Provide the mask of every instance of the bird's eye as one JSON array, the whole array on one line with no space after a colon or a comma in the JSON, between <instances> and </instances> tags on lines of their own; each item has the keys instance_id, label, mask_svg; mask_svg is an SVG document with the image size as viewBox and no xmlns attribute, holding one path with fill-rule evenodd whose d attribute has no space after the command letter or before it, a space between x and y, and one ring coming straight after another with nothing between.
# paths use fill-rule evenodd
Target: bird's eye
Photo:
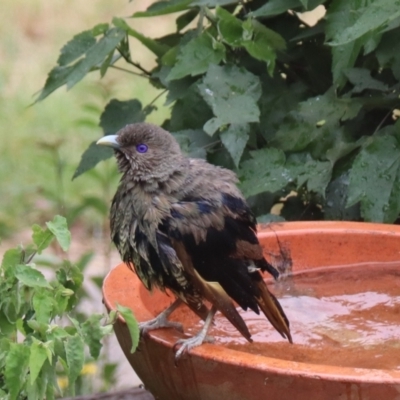
<instances>
[{"instance_id":1,"label":"bird's eye","mask_svg":"<svg viewBox=\"0 0 400 400\"><path fill-rule=\"evenodd\" d=\"M146 153L148 149L148 146L145 144L139 144L136 146L136 150L140 153Z\"/></svg>"}]
</instances>

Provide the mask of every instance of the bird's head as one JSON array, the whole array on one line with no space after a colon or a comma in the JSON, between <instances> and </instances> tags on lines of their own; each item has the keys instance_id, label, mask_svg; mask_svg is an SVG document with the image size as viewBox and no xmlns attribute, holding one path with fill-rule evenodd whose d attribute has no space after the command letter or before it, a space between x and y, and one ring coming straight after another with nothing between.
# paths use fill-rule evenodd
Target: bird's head
<instances>
[{"instance_id":1,"label":"bird's head","mask_svg":"<svg viewBox=\"0 0 400 400\"><path fill-rule=\"evenodd\" d=\"M142 181L161 180L167 179L171 175L180 167L184 159L179 146L175 139L170 133L159 127L148 123L134 123L126 126L114 135L105 136L96 142L97 144L111 147L115 150L119 171L125 174L131 175L133 179Z\"/></svg>"}]
</instances>

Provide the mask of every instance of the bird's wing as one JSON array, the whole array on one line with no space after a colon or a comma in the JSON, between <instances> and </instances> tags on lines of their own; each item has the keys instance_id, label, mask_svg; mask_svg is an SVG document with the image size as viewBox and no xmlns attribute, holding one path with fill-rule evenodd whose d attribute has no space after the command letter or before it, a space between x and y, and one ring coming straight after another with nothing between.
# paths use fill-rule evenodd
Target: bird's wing
<instances>
[{"instance_id":1,"label":"bird's wing","mask_svg":"<svg viewBox=\"0 0 400 400\"><path fill-rule=\"evenodd\" d=\"M219 193L211 199L187 197L172 204L170 217L164 219L159 228L169 236L175 250L185 269L194 279L202 290L204 296L215 305L246 338L250 338L248 330L229 297L233 298L243 309L250 308L258 314L260 308L274 327L285 337L290 338L290 334L288 321L276 298L269 292L258 269L266 270L276 277L279 273L264 259L262 250L256 235L255 219L244 199L240 196L235 197L232 193Z\"/></svg>"}]
</instances>

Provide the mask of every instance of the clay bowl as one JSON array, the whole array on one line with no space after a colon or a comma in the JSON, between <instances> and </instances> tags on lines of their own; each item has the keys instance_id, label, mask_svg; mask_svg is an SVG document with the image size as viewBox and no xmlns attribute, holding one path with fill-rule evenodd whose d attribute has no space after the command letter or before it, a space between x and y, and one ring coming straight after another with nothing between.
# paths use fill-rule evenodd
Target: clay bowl
<instances>
[{"instance_id":1,"label":"clay bowl","mask_svg":"<svg viewBox=\"0 0 400 400\"><path fill-rule=\"evenodd\" d=\"M172 329L159 329L141 339L138 351L130 355L131 344L125 323L120 318L115 325L115 331L120 344L127 358L147 389L158 399L218 400L223 399L235 400L284 399L306 400L313 399L400 399L400 370L357 368L331 366L327 358L326 365L291 361L231 349L223 345L205 344L192 350L175 365L172 347L183 334ZM394 225L342 222L293 222L260 227L259 238L264 248L267 259L276 264L282 254L282 248L290 252L294 272L326 266L373 262L394 262L400 259L400 227ZM149 295L137 278L125 265L121 264L111 271L104 281L103 293L106 306L110 311L118 304L131 307L139 321L149 320L172 302L173 298L158 292ZM177 313L176 319L185 318L190 311L184 305ZM282 351L290 345L282 341Z\"/></svg>"}]
</instances>

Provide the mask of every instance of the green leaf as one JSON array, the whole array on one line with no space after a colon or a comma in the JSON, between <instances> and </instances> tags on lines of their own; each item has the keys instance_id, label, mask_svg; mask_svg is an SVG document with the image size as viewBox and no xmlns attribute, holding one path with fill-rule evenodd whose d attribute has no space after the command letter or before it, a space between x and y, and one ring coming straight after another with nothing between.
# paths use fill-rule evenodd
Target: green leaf
<instances>
[{"instance_id":1,"label":"green leaf","mask_svg":"<svg viewBox=\"0 0 400 400\"><path fill-rule=\"evenodd\" d=\"M18 280L25 285L29 287L33 287L52 288L41 272L27 265L17 265L15 275Z\"/></svg>"},{"instance_id":2,"label":"green leaf","mask_svg":"<svg viewBox=\"0 0 400 400\"><path fill-rule=\"evenodd\" d=\"M42 251L48 247L54 238L54 236L52 232L48 229L44 229L39 226L40 225L34 224L32 227L32 238L34 243L37 247L37 253L40 255Z\"/></svg>"},{"instance_id":3,"label":"green leaf","mask_svg":"<svg viewBox=\"0 0 400 400\"><path fill-rule=\"evenodd\" d=\"M326 26L326 40L333 40L337 35L353 25L357 21L359 9L362 9L365 3L364 1L352 0L335 0L328 9L326 17L327 21ZM334 83L339 86L343 86L346 81L343 71L354 66L357 57L362 47L368 40L368 34L352 42L338 46L332 47L332 70Z\"/></svg>"},{"instance_id":4,"label":"green leaf","mask_svg":"<svg viewBox=\"0 0 400 400\"><path fill-rule=\"evenodd\" d=\"M53 233L62 249L66 252L69 248L71 240L71 235L68 227L66 218L62 216L56 215L53 220L46 223L49 230Z\"/></svg>"},{"instance_id":5,"label":"green leaf","mask_svg":"<svg viewBox=\"0 0 400 400\"><path fill-rule=\"evenodd\" d=\"M33 337L32 340L33 341L30 347L29 365L30 373L30 381L32 385L36 381L44 363L48 357L47 351L42 342Z\"/></svg>"},{"instance_id":6,"label":"green leaf","mask_svg":"<svg viewBox=\"0 0 400 400\"><path fill-rule=\"evenodd\" d=\"M228 124L244 124L250 122L258 122L260 113L257 102L261 95L261 90L259 78L243 68L239 68L234 65L228 65L222 66L210 65L206 75L203 79L202 83L198 85L200 93L204 99L212 108L215 118L210 119L205 125L204 129L208 134L212 135L222 126Z\"/></svg>"},{"instance_id":7,"label":"green leaf","mask_svg":"<svg viewBox=\"0 0 400 400\"><path fill-rule=\"evenodd\" d=\"M249 14L252 17L265 17L269 16L270 17L278 15L286 12L289 10L298 8L302 6L300 0L270 0L261 7L254 11Z\"/></svg>"},{"instance_id":8,"label":"green leaf","mask_svg":"<svg viewBox=\"0 0 400 400\"><path fill-rule=\"evenodd\" d=\"M216 7L216 15L218 19L218 30L223 40L231 46L237 47L242 45L243 37L243 32L242 21L241 21L235 17L229 12L221 7Z\"/></svg>"},{"instance_id":9,"label":"green leaf","mask_svg":"<svg viewBox=\"0 0 400 400\"><path fill-rule=\"evenodd\" d=\"M178 32L185 28L188 25L195 19L199 12L199 11L195 9L192 9L179 16L176 20L176 24L177 30Z\"/></svg>"},{"instance_id":10,"label":"green leaf","mask_svg":"<svg viewBox=\"0 0 400 400\"><path fill-rule=\"evenodd\" d=\"M395 30L391 31L384 34L380 43L376 51L376 56L382 68L390 68L393 74L397 80L400 80L400 52L398 46L400 42L400 29Z\"/></svg>"},{"instance_id":11,"label":"green leaf","mask_svg":"<svg viewBox=\"0 0 400 400\"><path fill-rule=\"evenodd\" d=\"M203 32L202 34L191 40L185 45L181 47L180 52L177 57L177 61L167 77L167 81L179 79L189 75L195 76L206 72L210 64L219 64L225 57L225 46L218 42L207 32Z\"/></svg>"},{"instance_id":12,"label":"green leaf","mask_svg":"<svg viewBox=\"0 0 400 400\"><path fill-rule=\"evenodd\" d=\"M156 2L152 4L148 7L146 11L142 12L136 12L132 17L148 17L155 16L164 15L177 12L186 10L190 4L192 0L171 0L167 1L162 1Z\"/></svg>"},{"instance_id":13,"label":"green leaf","mask_svg":"<svg viewBox=\"0 0 400 400\"><path fill-rule=\"evenodd\" d=\"M82 79L92 68L99 67L125 36L125 31L115 28L111 28L106 32L102 38L95 42L91 41L91 47L88 46L88 40L85 33L85 45L81 44L77 45L77 51L72 51L73 43L68 43L66 46L69 52L65 51L60 57L61 61L64 62L71 60L75 60L77 53L85 56L80 58L72 65L61 64L57 66L50 71L44 87L41 91L36 101L42 100L58 88L64 85L69 89ZM84 55L82 52L84 48Z\"/></svg>"},{"instance_id":14,"label":"green leaf","mask_svg":"<svg viewBox=\"0 0 400 400\"><path fill-rule=\"evenodd\" d=\"M117 308L118 311L124 319L127 325L130 334L132 345L130 352L133 353L136 349L139 343L140 334L139 327L137 320L135 318L131 309L127 307L121 306L123 305L118 305Z\"/></svg>"},{"instance_id":15,"label":"green leaf","mask_svg":"<svg viewBox=\"0 0 400 400\"><path fill-rule=\"evenodd\" d=\"M114 155L114 151L110 148L105 146L100 146L96 145L97 141L93 141L89 146L84 152L81 157L80 163L74 173L72 180L76 179L78 177L87 171L95 167L98 163L102 161L110 158Z\"/></svg>"},{"instance_id":16,"label":"green leaf","mask_svg":"<svg viewBox=\"0 0 400 400\"><path fill-rule=\"evenodd\" d=\"M130 27L124 19L113 17L113 24L120 29L125 31L128 35L134 37L158 57L162 57L170 48L164 44L160 43L156 40L146 37Z\"/></svg>"},{"instance_id":17,"label":"green leaf","mask_svg":"<svg viewBox=\"0 0 400 400\"><path fill-rule=\"evenodd\" d=\"M1 265L3 270L8 273L12 271L12 275L14 275L13 272L15 266L20 263L23 262L21 249L16 248L14 249L10 249L5 252L3 256L2 263Z\"/></svg>"},{"instance_id":18,"label":"green leaf","mask_svg":"<svg viewBox=\"0 0 400 400\"><path fill-rule=\"evenodd\" d=\"M220 134L221 141L231 156L237 168L238 166L244 150L249 139L249 134L250 128L249 124L231 124L228 129Z\"/></svg>"},{"instance_id":19,"label":"green leaf","mask_svg":"<svg viewBox=\"0 0 400 400\"><path fill-rule=\"evenodd\" d=\"M83 367L84 363L84 343L81 337L77 335L75 335L67 338L64 344L66 355L66 360L68 368L68 380L70 392L73 397L75 394L75 382L79 375Z\"/></svg>"},{"instance_id":20,"label":"green leaf","mask_svg":"<svg viewBox=\"0 0 400 400\"><path fill-rule=\"evenodd\" d=\"M102 346L101 341L104 335L103 334L102 326L100 322L104 316L100 314L94 314L89 317L81 326L82 331L84 340L89 347L91 356L96 359L99 357L101 348Z\"/></svg>"},{"instance_id":21,"label":"green leaf","mask_svg":"<svg viewBox=\"0 0 400 400\"><path fill-rule=\"evenodd\" d=\"M10 349L7 355L6 360L4 374L5 384L9 391L9 400L16 400L19 396L20 392L24 385L27 379L27 375L29 363L30 349L25 344L19 343L13 343L10 345Z\"/></svg>"},{"instance_id":22,"label":"green leaf","mask_svg":"<svg viewBox=\"0 0 400 400\"><path fill-rule=\"evenodd\" d=\"M39 323L48 324L51 319L53 315L53 310L55 305L54 302L54 294L47 290L39 290L34 293L32 300L33 308L35 312L36 319Z\"/></svg>"},{"instance_id":23,"label":"green leaf","mask_svg":"<svg viewBox=\"0 0 400 400\"><path fill-rule=\"evenodd\" d=\"M206 158L206 148L215 141L201 129L193 130L185 130L176 132L172 132L173 135L178 142L180 146L182 151L188 156L192 158Z\"/></svg>"},{"instance_id":24,"label":"green leaf","mask_svg":"<svg viewBox=\"0 0 400 400\"><path fill-rule=\"evenodd\" d=\"M239 177L241 181L240 187L246 197L253 196L261 193L268 192L274 193L283 189L290 183L296 183L299 188L307 183L308 190L324 195L325 189L330 179L332 166L330 162L322 162L314 160L309 154L303 153L291 155L286 161L284 153L280 150L273 148L265 148L250 153L252 158L243 162L239 171Z\"/></svg>"},{"instance_id":25,"label":"green leaf","mask_svg":"<svg viewBox=\"0 0 400 400\"><path fill-rule=\"evenodd\" d=\"M361 108L361 103L356 99L342 98L344 99L337 98L334 92L330 90L322 96L318 96L299 103L297 109L290 112L281 124L279 129L270 144L285 151L301 151L307 148L311 144L320 144L319 142L329 139L340 127L341 122L355 117ZM326 147L322 148L321 152L323 153L331 146L328 141Z\"/></svg>"},{"instance_id":26,"label":"green leaf","mask_svg":"<svg viewBox=\"0 0 400 400\"><path fill-rule=\"evenodd\" d=\"M110 134L115 134L119 130L129 124L140 122L144 121L146 116L141 103L137 100L120 101L116 99L112 99L105 108L100 119L100 125L105 135Z\"/></svg>"},{"instance_id":27,"label":"green leaf","mask_svg":"<svg viewBox=\"0 0 400 400\"><path fill-rule=\"evenodd\" d=\"M2 310L0 308L0 337L3 336L11 337L11 336L16 334L16 324L12 324L8 319Z\"/></svg>"},{"instance_id":28,"label":"green leaf","mask_svg":"<svg viewBox=\"0 0 400 400\"><path fill-rule=\"evenodd\" d=\"M400 146L395 137L386 134L381 136L374 136L367 140L361 151L356 158L350 171L350 177L349 192L347 206L351 206L359 202L361 203L361 215L367 221L393 223L400 211L400 174L399 170L400 166Z\"/></svg>"},{"instance_id":29,"label":"green leaf","mask_svg":"<svg viewBox=\"0 0 400 400\"><path fill-rule=\"evenodd\" d=\"M388 86L382 82L378 80L371 77L371 71L367 69L361 68L350 68L345 71L345 75L346 75L348 79L354 86L351 93L360 93L364 90L368 89L371 90L386 91L388 90Z\"/></svg>"},{"instance_id":30,"label":"green leaf","mask_svg":"<svg viewBox=\"0 0 400 400\"><path fill-rule=\"evenodd\" d=\"M364 7L357 10L355 23L341 31L337 31L337 33L330 43L333 46L340 46L351 42L374 30L384 28L392 21L400 17L400 0L375 0ZM351 0L350 3L359 3L359 1Z\"/></svg>"}]
</instances>

